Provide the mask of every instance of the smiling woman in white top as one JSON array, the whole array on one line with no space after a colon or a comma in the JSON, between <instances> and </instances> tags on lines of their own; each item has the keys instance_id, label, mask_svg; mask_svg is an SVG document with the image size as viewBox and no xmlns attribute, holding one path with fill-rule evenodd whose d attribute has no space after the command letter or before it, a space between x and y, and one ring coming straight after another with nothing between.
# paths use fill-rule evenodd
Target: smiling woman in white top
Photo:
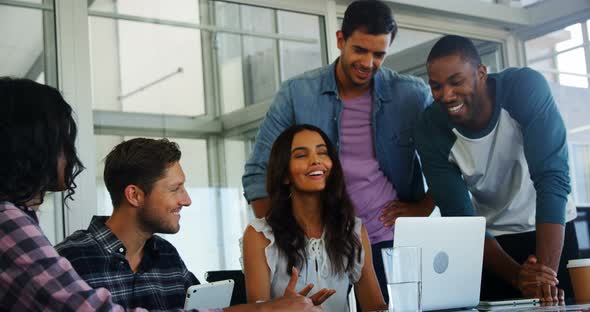
<instances>
[{"instance_id":1,"label":"smiling woman in white top","mask_svg":"<svg viewBox=\"0 0 590 312\"><path fill-rule=\"evenodd\" d=\"M268 164L267 189L271 202L271 208L266 217L254 220L246 229L243 240L243 262L248 302L264 301L281 296L289 281L293 268L299 272L297 288L303 295L309 295L316 305L321 305L325 311L348 311L347 297L350 284L354 286L363 311L385 309L386 305L383 298L374 272L368 235L360 220L354 216L354 208L345 190L344 177L336 150L327 137L319 128L307 125L296 125L285 130L273 144Z\"/></svg>"}]
</instances>

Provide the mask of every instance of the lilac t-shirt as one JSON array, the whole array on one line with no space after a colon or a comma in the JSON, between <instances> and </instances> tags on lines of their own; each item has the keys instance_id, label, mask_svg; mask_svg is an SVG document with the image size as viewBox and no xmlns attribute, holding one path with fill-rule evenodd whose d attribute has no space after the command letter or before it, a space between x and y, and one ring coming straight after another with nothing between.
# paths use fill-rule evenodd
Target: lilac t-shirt
<instances>
[{"instance_id":1,"label":"lilac t-shirt","mask_svg":"<svg viewBox=\"0 0 590 312\"><path fill-rule=\"evenodd\" d=\"M357 216L361 218L367 230L371 244L393 239L393 233L391 228L386 228L379 219L382 209L393 200L397 198L396 190L380 169L375 153L373 142L371 120L372 100L371 93L367 92L363 95L353 99L343 100L343 108L341 118L340 141L341 139L340 158L344 173L347 190L356 209Z\"/></svg>"}]
</instances>

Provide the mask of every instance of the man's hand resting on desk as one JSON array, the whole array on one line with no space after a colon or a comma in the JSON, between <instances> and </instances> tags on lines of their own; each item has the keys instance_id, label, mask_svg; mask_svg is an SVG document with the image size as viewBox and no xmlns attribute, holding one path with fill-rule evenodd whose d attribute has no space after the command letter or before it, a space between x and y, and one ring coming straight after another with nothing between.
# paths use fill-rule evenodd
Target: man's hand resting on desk
<instances>
[{"instance_id":1,"label":"man's hand resting on desk","mask_svg":"<svg viewBox=\"0 0 590 312\"><path fill-rule=\"evenodd\" d=\"M223 309L224 312L273 312L277 311L284 312L321 312L324 310L319 306L315 306L313 298L308 298L301 294L301 292L309 292L313 286L308 289L308 284L300 293L296 292L295 287L297 282L298 272L294 269L291 278L282 297L260 303L234 306ZM325 300L335 292L323 289L318 291L320 298L315 298Z\"/></svg>"},{"instance_id":2,"label":"man's hand resting on desk","mask_svg":"<svg viewBox=\"0 0 590 312\"><path fill-rule=\"evenodd\" d=\"M276 311L289 312L321 312L324 310L319 306L315 306L310 298L302 296L285 296L263 303L257 304L260 308L256 311L265 312L272 312Z\"/></svg>"},{"instance_id":3,"label":"man's hand resting on desk","mask_svg":"<svg viewBox=\"0 0 590 312\"><path fill-rule=\"evenodd\" d=\"M565 298L563 289L557 288L558 282L556 272L550 268L537 262L537 258L535 256L531 255L521 266L518 277L518 287L524 297L533 298L538 298L543 302L562 302Z\"/></svg>"},{"instance_id":4,"label":"man's hand resting on desk","mask_svg":"<svg viewBox=\"0 0 590 312\"><path fill-rule=\"evenodd\" d=\"M430 200L425 200L418 202L403 202L395 200L388 205L382 209L382 214L379 220L383 223L385 227L391 227L399 217L424 217L429 216L432 212L434 208L434 204Z\"/></svg>"}]
</instances>

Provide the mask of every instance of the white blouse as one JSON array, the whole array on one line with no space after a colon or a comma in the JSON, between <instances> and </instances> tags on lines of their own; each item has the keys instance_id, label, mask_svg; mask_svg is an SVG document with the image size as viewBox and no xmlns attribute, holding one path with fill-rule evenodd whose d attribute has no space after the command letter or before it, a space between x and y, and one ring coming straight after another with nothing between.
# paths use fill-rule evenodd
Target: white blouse
<instances>
[{"instance_id":1,"label":"white blouse","mask_svg":"<svg viewBox=\"0 0 590 312\"><path fill-rule=\"evenodd\" d=\"M301 290L304 286L310 283L314 283L314 288L309 292L308 296L312 295L323 288L335 289L336 293L329 298L322 304L322 308L327 312L335 312L348 311L348 290L350 285L355 283L360 279L362 270L364 263L364 250L361 245L361 261L354 264L351 271L344 273L336 274L332 273L331 264L326 249L324 239L325 231L320 238L316 238L306 239L307 258L302 268L299 268L299 275L296 287L297 291ZM271 289L271 298L281 297L291 277L287 273L287 258L285 254L279 251L278 247L275 243L275 238L271 228L264 218L253 220L250 224L256 231L263 234L271 243L265 248L265 252L267 264L270 269ZM362 222L359 218L355 218L354 232L362 243L361 230Z\"/></svg>"}]
</instances>

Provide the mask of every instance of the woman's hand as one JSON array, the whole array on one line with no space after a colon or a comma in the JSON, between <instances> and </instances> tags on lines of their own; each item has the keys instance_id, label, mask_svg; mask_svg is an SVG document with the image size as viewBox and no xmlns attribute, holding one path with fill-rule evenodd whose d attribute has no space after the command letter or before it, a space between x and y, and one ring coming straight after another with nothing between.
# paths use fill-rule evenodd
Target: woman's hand
<instances>
[{"instance_id":1,"label":"woman's hand","mask_svg":"<svg viewBox=\"0 0 590 312\"><path fill-rule=\"evenodd\" d=\"M311 283L307 285L301 290L298 292L296 292L295 287L298 277L298 270L293 266L291 277L289 282L285 290L284 296L296 294L302 296L306 297L315 285ZM337 291L333 289L322 288L314 294L309 297L313 302L314 305L320 305Z\"/></svg>"}]
</instances>

